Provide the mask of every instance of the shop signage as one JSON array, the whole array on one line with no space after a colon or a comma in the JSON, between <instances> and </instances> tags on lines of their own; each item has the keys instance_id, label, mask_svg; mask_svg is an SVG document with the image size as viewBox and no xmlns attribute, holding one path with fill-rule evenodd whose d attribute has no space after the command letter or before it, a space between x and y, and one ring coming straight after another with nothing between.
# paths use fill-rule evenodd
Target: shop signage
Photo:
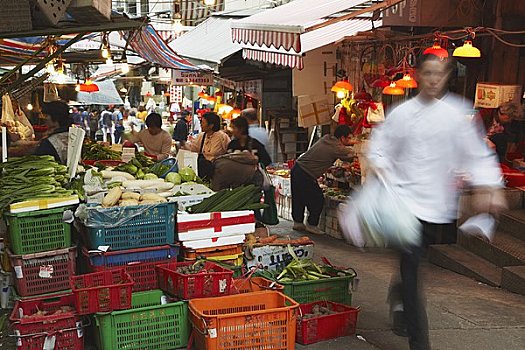
<instances>
[{"instance_id":1,"label":"shop signage","mask_svg":"<svg viewBox=\"0 0 525 350\"><path fill-rule=\"evenodd\" d=\"M172 70L172 81L173 85L183 86L187 85L191 85L212 86L213 84L213 77L212 73L202 72L192 72L177 70Z\"/></svg>"},{"instance_id":2,"label":"shop signage","mask_svg":"<svg viewBox=\"0 0 525 350\"><path fill-rule=\"evenodd\" d=\"M443 0L439 1L431 0L406 0L388 8L384 11L383 22L383 26L423 26L427 27L466 26L480 25L481 11L476 11L474 5L472 8L459 6L463 0Z\"/></svg>"},{"instance_id":3,"label":"shop signage","mask_svg":"<svg viewBox=\"0 0 525 350\"><path fill-rule=\"evenodd\" d=\"M521 86L517 85L505 85L493 83L478 83L476 86L476 92L474 106L476 108L497 108L507 102L513 102L519 104L521 96Z\"/></svg>"}]
</instances>

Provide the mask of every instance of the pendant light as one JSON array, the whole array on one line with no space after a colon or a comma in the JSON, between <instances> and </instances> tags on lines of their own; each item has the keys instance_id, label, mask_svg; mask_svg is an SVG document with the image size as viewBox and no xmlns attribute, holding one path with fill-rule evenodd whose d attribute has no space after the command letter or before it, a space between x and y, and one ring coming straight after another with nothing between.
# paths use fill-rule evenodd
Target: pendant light
<instances>
[{"instance_id":1,"label":"pendant light","mask_svg":"<svg viewBox=\"0 0 525 350\"><path fill-rule=\"evenodd\" d=\"M434 41L433 45L424 50L423 55L426 55L431 54L436 56L442 59L448 58L449 54L447 50L441 47L441 46L437 37Z\"/></svg>"},{"instance_id":2,"label":"pendant light","mask_svg":"<svg viewBox=\"0 0 525 350\"><path fill-rule=\"evenodd\" d=\"M80 85L80 91L82 92L86 92L90 93L97 92L99 91L99 87L89 79L86 79L85 83L81 84Z\"/></svg>"},{"instance_id":3,"label":"pendant light","mask_svg":"<svg viewBox=\"0 0 525 350\"><path fill-rule=\"evenodd\" d=\"M349 92L353 90L353 86L348 82L349 81L345 79L340 81L339 81L334 84L331 89L332 92L336 92L342 91Z\"/></svg>"},{"instance_id":4,"label":"pendant light","mask_svg":"<svg viewBox=\"0 0 525 350\"><path fill-rule=\"evenodd\" d=\"M385 87L382 92L383 94L390 95L404 95L405 92L404 89L398 86L397 86L395 82L391 82L389 86Z\"/></svg>"},{"instance_id":5,"label":"pendant light","mask_svg":"<svg viewBox=\"0 0 525 350\"><path fill-rule=\"evenodd\" d=\"M472 41L469 36L469 38L467 38L462 46L458 47L454 50L453 55L455 57L473 58L477 58L481 57L481 53L480 50L472 45Z\"/></svg>"},{"instance_id":6,"label":"pendant light","mask_svg":"<svg viewBox=\"0 0 525 350\"><path fill-rule=\"evenodd\" d=\"M396 86L403 88L417 88L418 85L415 79L408 73L407 73L405 74L404 74L403 78L398 80L395 82Z\"/></svg>"}]
</instances>

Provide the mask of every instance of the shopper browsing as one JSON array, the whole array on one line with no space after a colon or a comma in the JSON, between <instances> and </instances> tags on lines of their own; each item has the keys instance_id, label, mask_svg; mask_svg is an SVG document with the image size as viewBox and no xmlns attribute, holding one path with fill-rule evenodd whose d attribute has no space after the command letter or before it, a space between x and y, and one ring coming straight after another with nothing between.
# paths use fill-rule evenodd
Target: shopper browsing
<instances>
[{"instance_id":1,"label":"shopper browsing","mask_svg":"<svg viewBox=\"0 0 525 350\"><path fill-rule=\"evenodd\" d=\"M316 180L330 168L337 159L346 160L351 160L355 155L354 149L347 147L356 143L352 138L351 130L349 126L345 125L339 125L335 130L334 135L325 135L306 152L299 157L291 171L292 212L292 216L294 221L293 230L305 230L310 233L319 234L324 234L318 227L319 220L324 204L324 198L323 193ZM308 209L309 215L305 226L304 222L304 216L305 208Z\"/></svg>"},{"instance_id":2,"label":"shopper browsing","mask_svg":"<svg viewBox=\"0 0 525 350\"><path fill-rule=\"evenodd\" d=\"M406 329L411 350L430 350L427 317L419 286L421 282L418 273L420 259L426 246L435 241L440 226L451 222L456 219L457 211L458 188L456 174L461 170L469 173L472 185L492 192L490 207L495 214L505 206L501 191L500 171L494 155L484 143L474 124L465 117L463 107L454 105L451 101L441 100L447 90L447 84L452 68L451 61L442 59L433 55L424 55L418 63L417 76L420 90L418 96L394 108L383 124L373 131L369 147L369 160L371 167L381 174L415 217L422 223L421 239L423 243L419 246L407 246L400 254L400 266L401 282L391 286L390 301L394 319L394 330Z\"/></svg>"},{"instance_id":3,"label":"shopper browsing","mask_svg":"<svg viewBox=\"0 0 525 350\"><path fill-rule=\"evenodd\" d=\"M241 116L233 120L231 124L232 126L232 132L234 139L228 144L228 153L241 152L249 152L256 156L261 164L263 164L265 167L271 164L271 159L265 148L265 146L255 138L250 135L251 129L249 129L249 124L247 119Z\"/></svg>"},{"instance_id":4,"label":"shopper browsing","mask_svg":"<svg viewBox=\"0 0 525 350\"><path fill-rule=\"evenodd\" d=\"M249 132L250 136L260 142L264 146L266 150L268 150L269 144L269 139L268 134L265 128L261 127L259 124L259 120L257 116L257 110L253 108L244 109L241 113L241 117L245 117L249 124Z\"/></svg>"},{"instance_id":5,"label":"shopper browsing","mask_svg":"<svg viewBox=\"0 0 525 350\"><path fill-rule=\"evenodd\" d=\"M42 140L35 152L36 155L50 155L54 157L57 162L65 165L67 161L67 155L69 135L69 127L73 124L73 120L70 115L69 111L69 107L65 102L57 101L46 103L42 107L42 112L47 118L46 123L50 131L49 136Z\"/></svg>"}]
</instances>

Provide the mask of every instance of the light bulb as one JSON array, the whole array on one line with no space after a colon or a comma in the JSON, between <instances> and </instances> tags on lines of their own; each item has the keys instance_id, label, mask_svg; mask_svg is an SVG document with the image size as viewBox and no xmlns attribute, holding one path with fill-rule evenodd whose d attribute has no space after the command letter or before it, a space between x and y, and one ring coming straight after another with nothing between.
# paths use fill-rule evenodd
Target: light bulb
<instances>
[{"instance_id":1,"label":"light bulb","mask_svg":"<svg viewBox=\"0 0 525 350\"><path fill-rule=\"evenodd\" d=\"M55 63L51 62L46 65L46 70L50 75L55 74L56 70L55 69L54 64Z\"/></svg>"},{"instance_id":2,"label":"light bulb","mask_svg":"<svg viewBox=\"0 0 525 350\"><path fill-rule=\"evenodd\" d=\"M126 62L124 62L121 66L121 70L123 74L125 74L129 73L130 69L129 64Z\"/></svg>"},{"instance_id":3,"label":"light bulb","mask_svg":"<svg viewBox=\"0 0 525 350\"><path fill-rule=\"evenodd\" d=\"M215 5L215 0L204 0L204 4L207 6L211 6Z\"/></svg>"},{"instance_id":4,"label":"light bulb","mask_svg":"<svg viewBox=\"0 0 525 350\"><path fill-rule=\"evenodd\" d=\"M173 21L172 28L174 32L178 35L179 34L183 31L184 27L180 19L174 19Z\"/></svg>"},{"instance_id":5,"label":"light bulb","mask_svg":"<svg viewBox=\"0 0 525 350\"><path fill-rule=\"evenodd\" d=\"M111 57L109 57L107 58L105 63L109 65L113 64L113 61Z\"/></svg>"},{"instance_id":6,"label":"light bulb","mask_svg":"<svg viewBox=\"0 0 525 350\"><path fill-rule=\"evenodd\" d=\"M26 108L28 108L26 109L30 111L33 110L33 105L30 103L28 103Z\"/></svg>"},{"instance_id":7,"label":"light bulb","mask_svg":"<svg viewBox=\"0 0 525 350\"><path fill-rule=\"evenodd\" d=\"M346 92L342 90L338 91L336 94L337 98L342 99L346 97Z\"/></svg>"},{"instance_id":8,"label":"light bulb","mask_svg":"<svg viewBox=\"0 0 525 350\"><path fill-rule=\"evenodd\" d=\"M110 54L109 56L109 52L108 48L104 47L101 51L101 55L102 57L107 59L108 57L109 59Z\"/></svg>"}]
</instances>

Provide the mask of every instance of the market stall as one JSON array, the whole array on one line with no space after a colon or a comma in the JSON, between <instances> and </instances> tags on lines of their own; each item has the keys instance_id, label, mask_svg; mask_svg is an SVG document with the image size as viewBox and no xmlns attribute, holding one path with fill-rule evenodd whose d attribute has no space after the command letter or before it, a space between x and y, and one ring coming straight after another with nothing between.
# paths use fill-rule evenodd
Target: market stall
<instances>
[{"instance_id":1,"label":"market stall","mask_svg":"<svg viewBox=\"0 0 525 350\"><path fill-rule=\"evenodd\" d=\"M351 306L351 285L357 274L352 270L313 262L315 246L308 237L270 235L267 229L256 229L255 211L263 210L268 206L261 202L262 191L252 185L212 192L191 168L179 167L174 159L157 162L138 152L125 163L126 152L115 151L101 144L85 142L76 175L71 178L67 176L67 167L56 163L49 157L12 158L1 165L0 181L9 191L0 202L3 215L8 224L2 250L3 291L1 307L14 308L9 320L15 336L13 340L23 349L50 343L55 344L51 349L77 349L89 344L104 350L146 345L166 349L185 347L191 341L199 349L226 349L230 341L220 323L239 319L238 311L249 312L254 316L270 318L256 324L243 321L243 330L239 329L237 344L249 344L256 339L264 344L292 350L296 341L305 344L355 333L358 309ZM288 313L286 325L278 339L259 337L261 330L271 327L271 319ZM209 333L209 310L234 303L242 308L218 315L215 337ZM323 333L313 332L307 324L318 318L332 320ZM258 306L262 301L268 305L264 314ZM296 322L299 305L305 309ZM329 333L334 321L338 326L336 332ZM95 343L87 334L97 334ZM163 329L163 335L158 337L158 329Z\"/></svg>"}]
</instances>

